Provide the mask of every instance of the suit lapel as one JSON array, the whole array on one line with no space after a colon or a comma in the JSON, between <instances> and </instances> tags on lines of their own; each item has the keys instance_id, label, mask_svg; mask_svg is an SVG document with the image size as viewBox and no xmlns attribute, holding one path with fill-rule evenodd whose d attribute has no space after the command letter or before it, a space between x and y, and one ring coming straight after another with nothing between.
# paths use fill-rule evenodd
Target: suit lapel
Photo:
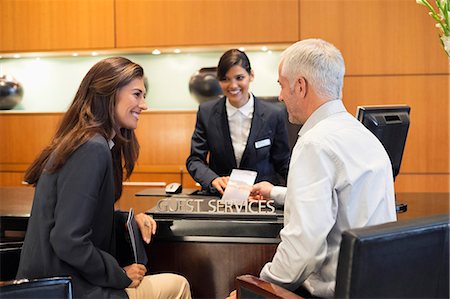
<instances>
[{"instance_id":1,"label":"suit lapel","mask_svg":"<svg viewBox=\"0 0 450 299\"><path fill-rule=\"evenodd\" d=\"M241 161L241 166L244 165L250 156L255 155L255 147L254 145L257 140L260 131L264 126L264 110L255 96L254 101L254 109L251 126L245 150L244 149L243 155Z\"/></svg>"},{"instance_id":2,"label":"suit lapel","mask_svg":"<svg viewBox=\"0 0 450 299\"><path fill-rule=\"evenodd\" d=\"M227 116L225 104L225 97L223 100L219 101L215 108L214 118L215 126L215 131L221 133L218 133L218 142L223 144L224 152L224 159L228 160L229 164L234 168L238 167L237 166L231 139L230 131Z\"/></svg>"}]
</instances>

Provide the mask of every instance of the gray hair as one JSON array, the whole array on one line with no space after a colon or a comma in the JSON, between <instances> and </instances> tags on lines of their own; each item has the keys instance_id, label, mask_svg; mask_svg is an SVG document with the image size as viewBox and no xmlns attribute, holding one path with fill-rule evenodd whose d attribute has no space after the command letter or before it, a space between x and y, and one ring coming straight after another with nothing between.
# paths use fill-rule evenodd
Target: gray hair
<instances>
[{"instance_id":1,"label":"gray hair","mask_svg":"<svg viewBox=\"0 0 450 299\"><path fill-rule=\"evenodd\" d=\"M320 39L307 39L295 43L289 47L282 53L281 60L283 64L281 74L288 79L292 90L295 80L300 77L304 77L314 88L317 94L322 97L330 100L342 98L343 79L345 71L345 67L343 58L341 52L332 44Z\"/></svg>"}]
</instances>

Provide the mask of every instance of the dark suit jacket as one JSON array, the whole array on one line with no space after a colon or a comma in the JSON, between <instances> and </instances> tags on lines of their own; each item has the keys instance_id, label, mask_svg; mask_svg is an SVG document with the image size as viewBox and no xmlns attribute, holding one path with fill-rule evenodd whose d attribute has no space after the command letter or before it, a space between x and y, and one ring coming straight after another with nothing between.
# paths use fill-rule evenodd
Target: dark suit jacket
<instances>
[{"instance_id":1,"label":"dark suit jacket","mask_svg":"<svg viewBox=\"0 0 450 299\"><path fill-rule=\"evenodd\" d=\"M237 167L231 139L224 97L216 100L209 101L201 104L197 113L197 120L191 143L191 152L186 162L187 169L195 181L199 183L204 189L212 192L216 191L209 185L217 177L230 175L232 170ZM276 185L284 184L287 176L290 152L288 145L288 137L286 121L286 109L277 105L261 101L255 97L254 110L251 127L246 147L241 160L240 169L258 171L256 182L263 181L268 181ZM255 143L266 139L270 139L270 145L257 148ZM209 152L209 162L206 161Z\"/></svg>"},{"instance_id":2,"label":"dark suit jacket","mask_svg":"<svg viewBox=\"0 0 450 299\"><path fill-rule=\"evenodd\" d=\"M86 143L82 145L74 152L61 169L52 174L46 173L42 174L37 184L30 218L22 251L17 278L32 278L70 275L73 280L74 297L97 298L128 298L124 290L131 282L113 255L115 250L114 219L114 203L113 168L110 150L107 142L103 137L96 135Z\"/></svg>"}]
</instances>

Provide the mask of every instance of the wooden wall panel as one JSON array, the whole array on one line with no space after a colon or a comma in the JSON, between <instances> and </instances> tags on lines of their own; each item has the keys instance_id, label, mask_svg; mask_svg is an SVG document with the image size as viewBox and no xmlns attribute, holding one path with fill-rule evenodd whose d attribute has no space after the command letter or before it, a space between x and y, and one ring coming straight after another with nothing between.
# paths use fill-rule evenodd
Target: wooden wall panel
<instances>
[{"instance_id":1,"label":"wooden wall panel","mask_svg":"<svg viewBox=\"0 0 450 299\"><path fill-rule=\"evenodd\" d=\"M411 106L411 122L401 168L395 186L397 192L449 192L449 84L450 80L449 63L438 38L438 30L434 27L435 22L427 13L427 9L414 1L404 0L299 0L300 6L299 29L301 39L312 38L322 38L332 43L341 50L346 64L346 73L343 100L350 113L355 114L357 105L406 104Z\"/></svg>"},{"instance_id":2,"label":"wooden wall panel","mask_svg":"<svg viewBox=\"0 0 450 299\"><path fill-rule=\"evenodd\" d=\"M449 76L441 75L420 75L415 76L357 76L345 78L343 100L349 112L355 115L357 105L364 105L406 104L411 105L410 126L401 167L400 173L444 173L449 174L449 99L450 95L448 83Z\"/></svg>"},{"instance_id":3,"label":"wooden wall panel","mask_svg":"<svg viewBox=\"0 0 450 299\"><path fill-rule=\"evenodd\" d=\"M422 193L428 192L439 193L439 192L446 193L450 193L450 177L448 173L435 174L431 173L413 174L407 173L403 173L402 170L397 177L394 186L397 193L401 192Z\"/></svg>"},{"instance_id":4,"label":"wooden wall panel","mask_svg":"<svg viewBox=\"0 0 450 299\"><path fill-rule=\"evenodd\" d=\"M130 181L173 182L178 182L182 181L184 186L188 188L195 188L195 183L187 172L185 162L190 150L190 141L195 125L196 111L167 111L165 112L144 112L140 117L139 126L136 131L141 147L140 157ZM34 159L51 140L62 117L63 113L11 113L0 113L0 140L5 140L9 142L3 142L3 147L0 153L0 186L20 186L23 179L23 173Z\"/></svg>"},{"instance_id":5,"label":"wooden wall panel","mask_svg":"<svg viewBox=\"0 0 450 299\"><path fill-rule=\"evenodd\" d=\"M114 0L0 0L0 52L45 51L51 51L73 49L85 49L114 48Z\"/></svg>"},{"instance_id":6,"label":"wooden wall panel","mask_svg":"<svg viewBox=\"0 0 450 299\"><path fill-rule=\"evenodd\" d=\"M62 117L62 113L9 113L0 115L0 140L2 140L2 149L0 152L0 163L30 163L51 140Z\"/></svg>"},{"instance_id":7,"label":"wooden wall panel","mask_svg":"<svg viewBox=\"0 0 450 299\"><path fill-rule=\"evenodd\" d=\"M440 44L434 20L427 13L427 9L411 0L300 0L300 35L301 39L317 37L331 42L341 50L346 62L347 74L385 74L448 73L448 60Z\"/></svg>"},{"instance_id":8,"label":"wooden wall panel","mask_svg":"<svg viewBox=\"0 0 450 299\"><path fill-rule=\"evenodd\" d=\"M22 181L23 181L24 173L23 171L13 171L15 172L3 171L0 167L0 186L23 186Z\"/></svg>"},{"instance_id":9,"label":"wooden wall panel","mask_svg":"<svg viewBox=\"0 0 450 299\"><path fill-rule=\"evenodd\" d=\"M184 165L187 157L190 151L190 142L195 125L196 111L176 112L165 111L165 112L142 113L140 117L138 128L136 132L142 151L139 160L139 165L168 165L175 164Z\"/></svg>"},{"instance_id":10,"label":"wooden wall panel","mask_svg":"<svg viewBox=\"0 0 450 299\"><path fill-rule=\"evenodd\" d=\"M208 0L116 0L116 44L117 48L157 46L216 45L242 43L284 43L298 40L298 0L216 0L212 1Z\"/></svg>"},{"instance_id":11,"label":"wooden wall panel","mask_svg":"<svg viewBox=\"0 0 450 299\"><path fill-rule=\"evenodd\" d=\"M448 117L440 119L435 117L448 112L448 104L435 104L431 99L427 105L420 104L427 102L421 97L412 103L412 122L400 174L396 183L396 192L449 192L448 151ZM130 180L134 182L182 182L186 188L196 188L195 183L187 172L185 166L185 161L189 153L190 139L195 123L196 111L187 111L169 112L144 112L141 116L137 133L141 146L141 153L133 175ZM6 140L0 152L0 186L20 186L23 179L23 173L34 158L50 140L61 118L62 113L0 113L0 140ZM357 105L399 103L388 97L387 101L380 93L376 101L370 93L358 95L358 87L362 84L384 84L389 89L402 84L404 79L412 85L420 86L419 81L427 81L422 86L430 86L430 91L436 91L431 81L440 81L436 78L417 78L413 76L397 78L390 83L378 82L379 78L374 78L375 82L360 82L361 78L346 78L345 101L348 111L355 111ZM432 98L437 99L441 95L438 91ZM421 95L419 87L413 94ZM432 110L426 110L426 105Z\"/></svg>"}]
</instances>

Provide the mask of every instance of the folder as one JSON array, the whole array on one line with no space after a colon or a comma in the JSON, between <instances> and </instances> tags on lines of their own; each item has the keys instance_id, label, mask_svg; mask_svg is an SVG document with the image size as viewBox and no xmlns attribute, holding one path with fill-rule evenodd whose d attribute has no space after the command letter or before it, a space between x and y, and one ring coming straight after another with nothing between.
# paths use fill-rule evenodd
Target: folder
<instances>
[{"instance_id":1,"label":"folder","mask_svg":"<svg viewBox=\"0 0 450 299\"><path fill-rule=\"evenodd\" d=\"M124 212L115 212L116 232L116 257L122 267L135 263L147 265L148 259L147 257L145 243L143 239L139 228L135 220L133 207L131 208L128 213Z\"/></svg>"}]
</instances>

